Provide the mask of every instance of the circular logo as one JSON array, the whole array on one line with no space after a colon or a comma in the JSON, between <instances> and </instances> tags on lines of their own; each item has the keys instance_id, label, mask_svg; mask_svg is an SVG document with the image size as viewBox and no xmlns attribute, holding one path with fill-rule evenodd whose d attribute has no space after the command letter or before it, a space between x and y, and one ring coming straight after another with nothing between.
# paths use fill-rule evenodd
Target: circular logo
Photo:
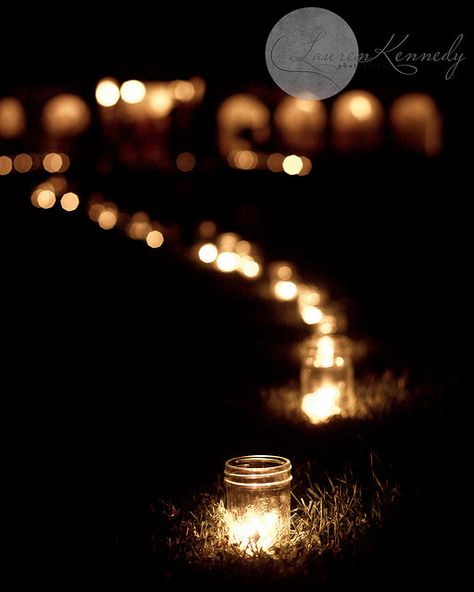
<instances>
[{"instance_id":1,"label":"circular logo","mask_svg":"<svg viewBox=\"0 0 474 592\"><path fill-rule=\"evenodd\" d=\"M276 84L287 93L298 98L311 99L324 99L339 93L351 80L356 70L358 61L358 46L356 38L351 28L340 16L326 9L314 7L306 7L294 11L286 15L278 21L271 31L266 43L266 61L269 72Z\"/></svg>"}]
</instances>

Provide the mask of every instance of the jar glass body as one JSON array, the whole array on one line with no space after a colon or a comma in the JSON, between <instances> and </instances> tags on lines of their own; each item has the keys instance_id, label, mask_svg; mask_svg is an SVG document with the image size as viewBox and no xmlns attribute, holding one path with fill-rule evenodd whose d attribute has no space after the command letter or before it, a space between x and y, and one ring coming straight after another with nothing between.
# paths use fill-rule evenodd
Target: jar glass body
<instances>
[{"instance_id":1,"label":"jar glass body","mask_svg":"<svg viewBox=\"0 0 474 592\"><path fill-rule=\"evenodd\" d=\"M335 415L350 415L354 405L354 384L352 358L352 343L347 337L338 335L315 335L307 342L302 361L300 380L302 396L302 409L312 423L319 423Z\"/></svg>"},{"instance_id":2,"label":"jar glass body","mask_svg":"<svg viewBox=\"0 0 474 592\"><path fill-rule=\"evenodd\" d=\"M271 549L288 543L290 538L291 500L291 462L286 458L268 455L254 455L234 458L227 461L225 465L224 480L226 491L226 521L230 544L236 544L249 555L259 551L271 552Z\"/></svg>"}]
</instances>

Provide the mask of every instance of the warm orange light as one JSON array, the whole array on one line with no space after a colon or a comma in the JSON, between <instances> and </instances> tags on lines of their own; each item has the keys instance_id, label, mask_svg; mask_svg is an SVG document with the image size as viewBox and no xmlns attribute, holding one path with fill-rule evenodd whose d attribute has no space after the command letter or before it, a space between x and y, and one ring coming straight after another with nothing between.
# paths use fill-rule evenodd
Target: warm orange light
<instances>
[{"instance_id":1,"label":"warm orange light","mask_svg":"<svg viewBox=\"0 0 474 592\"><path fill-rule=\"evenodd\" d=\"M335 343L333 338L328 336L323 336L318 341L318 346L314 362L314 366L320 368L329 368L334 366L335 348Z\"/></svg>"},{"instance_id":2,"label":"warm orange light","mask_svg":"<svg viewBox=\"0 0 474 592\"><path fill-rule=\"evenodd\" d=\"M26 115L22 105L16 98L8 97L0 99L0 138L14 138L19 136L26 130Z\"/></svg>"},{"instance_id":3,"label":"warm orange light","mask_svg":"<svg viewBox=\"0 0 474 592\"><path fill-rule=\"evenodd\" d=\"M146 240L149 233L153 230L150 223L148 213L139 211L135 213L132 217L130 222L127 227L127 232L130 238L140 240Z\"/></svg>"},{"instance_id":4,"label":"warm orange light","mask_svg":"<svg viewBox=\"0 0 474 592\"><path fill-rule=\"evenodd\" d=\"M295 155L290 155L285 157L282 164L283 170L286 173L290 175L298 175L302 171L303 167L303 161L299 156Z\"/></svg>"},{"instance_id":5,"label":"warm orange light","mask_svg":"<svg viewBox=\"0 0 474 592\"><path fill-rule=\"evenodd\" d=\"M5 175L9 174L12 170L13 166L12 159L7 156L0 156L0 175Z\"/></svg>"},{"instance_id":6,"label":"warm orange light","mask_svg":"<svg viewBox=\"0 0 474 592\"><path fill-rule=\"evenodd\" d=\"M307 415L311 422L315 424L323 422L332 416L337 415L341 413L341 409L339 405L340 395L339 389L335 385L327 384L322 386L314 392L305 395L302 400L302 410Z\"/></svg>"},{"instance_id":7,"label":"warm orange light","mask_svg":"<svg viewBox=\"0 0 474 592\"><path fill-rule=\"evenodd\" d=\"M104 204L100 202L96 202L98 203L93 203L89 206L88 213L89 217L92 221L97 222L99 221L99 217L100 215L106 208Z\"/></svg>"},{"instance_id":8,"label":"warm orange light","mask_svg":"<svg viewBox=\"0 0 474 592\"><path fill-rule=\"evenodd\" d=\"M116 210L110 208L106 208L101 211L98 217L98 223L101 228L107 230L114 228L118 220L118 216Z\"/></svg>"},{"instance_id":9,"label":"warm orange light","mask_svg":"<svg viewBox=\"0 0 474 592\"><path fill-rule=\"evenodd\" d=\"M275 275L281 280L288 280L292 277L293 273L292 269L289 265L285 264L281 264L276 268Z\"/></svg>"},{"instance_id":10,"label":"warm orange light","mask_svg":"<svg viewBox=\"0 0 474 592\"><path fill-rule=\"evenodd\" d=\"M214 237L217 231L216 224L210 220L204 220L199 224L198 231L199 236L204 239Z\"/></svg>"},{"instance_id":11,"label":"warm orange light","mask_svg":"<svg viewBox=\"0 0 474 592\"><path fill-rule=\"evenodd\" d=\"M235 246L235 252L242 256L244 255L248 255L251 251L252 248L250 242L249 242L245 240L239 240Z\"/></svg>"},{"instance_id":12,"label":"warm orange light","mask_svg":"<svg viewBox=\"0 0 474 592\"><path fill-rule=\"evenodd\" d=\"M280 529L278 512L274 510L259 512L247 511L242 518L234 518L231 513L226 513L225 518L226 525L229 532L229 539L231 543L237 545L240 550L251 556L261 551L265 552L269 551L277 539Z\"/></svg>"},{"instance_id":13,"label":"warm orange light","mask_svg":"<svg viewBox=\"0 0 474 592\"><path fill-rule=\"evenodd\" d=\"M304 322L309 325L314 325L319 323L323 317L322 311L317 306L307 305L300 309L301 315Z\"/></svg>"},{"instance_id":14,"label":"warm orange light","mask_svg":"<svg viewBox=\"0 0 474 592\"><path fill-rule=\"evenodd\" d=\"M179 101L186 102L192 101L195 95L195 88L192 82L183 80L175 80L170 83L170 90L172 95L175 99Z\"/></svg>"},{"instance_id":15,"label":"warm orange light","mask_svg":"<svg viewBox=\"0 0 474 592\"><path fill-rule=\"evenodd\" d=\"M164 238L162 233L158 230L152 230L147 234L146 238L146 242L150 248L157 248L161 247L164 242Z\"/></svg>"},{"instance_id":16,"label":"warm orange light","mask_svg":"<svg viewBox=\"0 0 474 592\"><path fill-rule=\"evenodd\" d=\"M206 243L199 248L198 254L199 258L202 262L207 264L212 263L217 259L218 254L218 250L215 244L211 243Z\"/></svg>"},{"instance_id":17,"label":"warm orange light","mask_svg":"<svg viewBox=\"0 0 474 592\"><path fill-rule=\"evenodd\" d=\"M442 145L442 117L433 98L423 93L409 93L398 98L393 104L390 111L390 121L393 133L398 144L409 150L423 154L430 157L438 155L441 151Z\"/></svg>"},{"instance_id":18,"label":"warm orange light","mask_svg":"<svg viewBox=\"0 0 474 592\"><path fill-rule=\"evenodd\" d=\"M219 254L216 260L216 265L219 270L225 273L236 271L239 267L240 257L234 252L230 251L226 251Z\"/></svg>"},{"instance_id":19,"label":"warm orange light","mask_svg":"<svg viewBox=\"0 0 474 592\"><path fill-rule=\"evenodd\" d=\"M62 168L63 162L61 154L52 152L54 153L49 153L44 156L43 161L43 168L47 171L51 173L59 172Z\"/></svg>"},{"instance_id":20,"label":"warm orange light","mask_svg":"<svg viewBox=\"0 0 474 592\"><path fill-rule=\"evenodd\" d=\"M61 206L64 210L69 212L77 209L79 205L79 199L78 195L72 192L66 192L62 197L60 201Z\"/></svg>"},{"instance_id":21,"label":"warm orange light","mask_svg":"<svg viewBox=\"0 0 474 592\"><path fill-rule=\"evenodd\" d=\"M146 89L145 85L141 82L137 80L128 80L121 85L120 90L120 95L123 101L129 104L136 104L142 102L146 95Z\"/></svg>"},{"instance_id":22,"label":"warm orange light","mask_svg":"<svg viewBox=\"0 0 474 592\"><path fill-rule=\"evenodd\" d=\"M280 300L285 301L290 301L296 298L298 291L297 286L293 281L288 281L280 280L275 283L273 288L275 296Z\"/></svg>"},{"instance_id":23,"label":"warm orange light","mask_svg":"<svg viewBox=\"0 0 474 592\"><path fill-rule=\"evenodd\" d=\"M150 116L159 119L168 115L174 106L174 100L170 93L169 86L163 83L148 83L146 89L147 90L146 97L146 104Z\"/></svg>"},{"instance_id":24,"label":"warm orange light","mask_svg":"<svg viewBox=\"0 0 474 592\"><path fill-rule=\"evenodd\" d=\"M104 78L97 84L95 94L96 100L98 104L104 107L110 107L115 105L118 101L120 97L120 92L119 87L117 83L114 79L108 78Z\"/></svg>"},{"instance_id":25,"label":"warm orange light","mask_svg":"<svg viewBox=\"0 0 474 592\"><path fill-rule=\"evenodd\" d=\"M274 118L278 132L286 146L293 150L308 152L312 152L322 147L325 135L324 134L327 120L326 109L322 101L309 100L290 97L285 97L281 101L275 111Z\"/></svg>"},{"instance_id":26,"label":"warm orange light","mask_svg":"<svg viewBox=\"0 0 474 592\"><path fill-rule=\"evenodd\" d=\"M267 168L272 172L283 172L283 162L285 157L279 153L273 153L268 156L267 161Z\"/></svg>"},{"instance_id":27,"label":"warm orange light","mask_svg":"<svg viewBox=\"0 0 474 592\"><path fill-rule=\"evenodd\" d=\"M259 276L261 272L261 269L259 263L249 256L245 256L241 258L240 265L240 270L243 275L249 278L255 278Z\"/></svg>"},{"instance_id":28,"label":"warm orange light","mask_svg":"<svg viewBox=\"0 0 474 592\"><path fill-rule=\"evenodd\" d=\"M256 168L258 162L258 158L255 152L248 150L240 150L235 153L234 158L234 167L244 170L250 170Z\"/></svg>"},{"instance_id":29,"label":"warm orange light","mask_svg":"<svg viewBox=\"0 0 474 592\"><path fill-rule=\"evenodd\" d=\"M193 154L189 152L182 152L177 156L176 163L178 169L183 172L189 172L193 170L196 164L196 160Z\"/></svg>"},{"instance_id":30,"label":"warm orange light","mask_svg":"<svg viewBox=\"0 0 474 592\"><path fill-rule=\"evenodd\" d=\"M88 107L84 100L78 96L71 94L59 94L48 101L43 109L42 118L43 125L47 132L54 136L62 137L69 136L74 136L84 132L90 124L91 118L90 112Z\"/></svg>"},{"instance_id":31,"label":"warm orange light","mask_svg":"<svg viewBox=\"0 0 474 592\"><path fill-rule=\"evenodd\" d=\"M45 188L50 189L57 195L66 193L68 185L67 180L63 176L59 175L53 175L48 178L45 184L41 184L41 188Z\"/></svg>"},{"instance_id":32,"label":"warm orange light","mask_svg":"<svg viewBox=\"0 0 474 592\"><path fill-rule=\"evenodd\" d=\"M297 174L300 176L305 176L309 174L311 172L312 168L312 163L310 159L304 156L301 156L302 166L301 171Z\"/></svg>"},{"instance_id":33,"label":"warm orange light","mask_svg":"<svg viewBox=\"0 0 474 592\"><path fill-rule=\"evenodd\" d=\"M348 105L350 113L354 116L357 120L362 121L369 119L373 111L371 103L367 97L363 95L357 95L352 97L349 101Z\"/></svg>"},{"instance_id":34,"label":"warm orange light","mask_svg":"<svg viewBox=\"0 0 474 592\"><path fill-rule=\"evenodd\" d=\"M220 105L217 115L219 148L222 154L226 156L233 150L247 150L252 148L252 143L259 143L264 141L268 138L270 131L269 127L270 119L270 114L269 110L263 102L255 96L248 94L237 94L228 98ZM241 133L245 130L250 133L245 135Z\"/></svg>"},{"instance_id":35,"label":"warm orange light","mask_svg":"<svg viewBox=\"0 0 474 592\"><path fill-rule=\"evenodd\" d=\"M372 94L366 91L355 90L342 93L336 100L333 106L331 114L332 126L332 140L337 147L343 150L349 149L354 150L361 148L373 148L380 142L384 115L384 110L379 100Z\"/></svg>"},{"instance_id":36,"label":"warm orange light","mask_svg":"<svg viewBox=\"0 0 474 592\"><path fill-rule=\"evenodd\" d=\"M15 156L13 163L15 170L20 173L25 173L30 171L33 165L33 161L30 155L25 153L22 153Z\"/></svg>"},{"instance_id":37,"label":"warm orange light","mask_svg":"<svg viewBox=\"0 0 474 592\"><path fill-rule=\"evenodd\" d=\"M39 207L45 209L49 209L53 207L56 202L56 197L53 191L49 190L40 190L37 195L36 200Z\"/></svg>"}]
</instances>

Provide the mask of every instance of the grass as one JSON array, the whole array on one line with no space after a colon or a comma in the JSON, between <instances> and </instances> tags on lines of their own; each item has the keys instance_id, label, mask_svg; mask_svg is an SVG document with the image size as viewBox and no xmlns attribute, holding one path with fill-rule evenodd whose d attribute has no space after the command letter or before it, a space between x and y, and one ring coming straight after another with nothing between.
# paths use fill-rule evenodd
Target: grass
<instances>
[{"instance_id":1,"label":"grass","mask_svg":"<svg viewBox=\"0 0 474 592\"><path fill-rule=\"evenodd\" d=\"M398 487L387 480L381 480L376 474L372 457L370 467L364 478L357 480L349 466L340 477L325 476L318 484L313 481L311 466L305 466L294 472L291 542L287 547L272 550L272 553L258 552L250 556L236 546L228 545L224 516L223 492L220 485L215 493L200 495L182 504L180 509L169 503L163 507L168 519L167 535L160 540L158 532L156 550L165 555L168 574L181 578L192 575L194 580L206 574L215 580L230 584L251 582L269 586L284 582L295 582L311 573L322 579L341 561L369 554L381 526L397 505L399 494Z\"/></svg>"}]
</instances>

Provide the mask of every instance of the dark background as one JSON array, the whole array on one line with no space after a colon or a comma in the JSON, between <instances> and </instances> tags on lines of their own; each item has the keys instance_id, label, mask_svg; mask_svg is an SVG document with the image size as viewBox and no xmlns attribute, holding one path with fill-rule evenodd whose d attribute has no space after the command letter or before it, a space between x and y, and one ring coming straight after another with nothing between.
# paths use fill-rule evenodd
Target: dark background
<instances>
[{"instance_id":1,"label":"dark background","mask_svg":"<svg viewBox=\"0 0 474 592\"><path fill-rule=\"evenodd\" d=\"M395 153L388 142L373 155L344 157L326 151L309 176L301 179L215 168L213 175L199 170L187 181L115 171L113 179L98 178L94 167L101 140L90 134L71 173L81 195L94 191L97 182L114 191L120 206L146 210L183 225L185 245L198 221L206 216L258 243L267 259L285 258L294 261L303 276L319 281L348 311L350 336L369 344L368 356L355 371L409 370L414 385L430 385L436 400L404 421L390 420L377 426L357 425L325 433L332 449L313 431L302 433L265 417L258 394L262 386L298 379L295 346L307 334L296 323L290 306L267 303L247 281L208 274L168 248L155 252L114 232L102 232L81 213L72 216L35 210L29 203L30 179L0 179L3 213L4 347L7 351L5 409L7 463L12 469L14 546L74 562L96 550L107 553L131 549L136 518L153 497L209 490L227 457L254 452L291 455L295 462L318 458L331 471L375 448L410 492L404 525L415 516L419 519L406 555L396 560L402 565L415 566L415 551L438 533L437 515L459 455L450 434L451 420L465 404L468 393L458 388L462 339L470 319L467 156L469 54L452 80L444 81L445 65L425 65L415 77L403 77L388 68L375 72L360 67L349 87L370 90L387 106L403 92L420 91L434 95L444 118L444 151L439 158L428 160ZM1 94L35 97L55 89L77 92L92 103L96 81L101 77L167 79L203 75L208 86L200 131L196 154L215 155L213 119L218 103L231 93L273 85L264 64L264 42L275 21L298 5L223 5L219 8L157 7L157 16L141 5L106 8L106 18L83 6L5 14L0 49L2 65ZM335 3L325 7L341 15L355 31L361 51L381 45L391 33L409 33L412 50L448 49L457 34L466 32L467 17L460 6L449 5L449 13L416 5L394 3L373 8ZM420 561L425 568L436 556L433 543Z\"/></svg>"}]
</instances>

